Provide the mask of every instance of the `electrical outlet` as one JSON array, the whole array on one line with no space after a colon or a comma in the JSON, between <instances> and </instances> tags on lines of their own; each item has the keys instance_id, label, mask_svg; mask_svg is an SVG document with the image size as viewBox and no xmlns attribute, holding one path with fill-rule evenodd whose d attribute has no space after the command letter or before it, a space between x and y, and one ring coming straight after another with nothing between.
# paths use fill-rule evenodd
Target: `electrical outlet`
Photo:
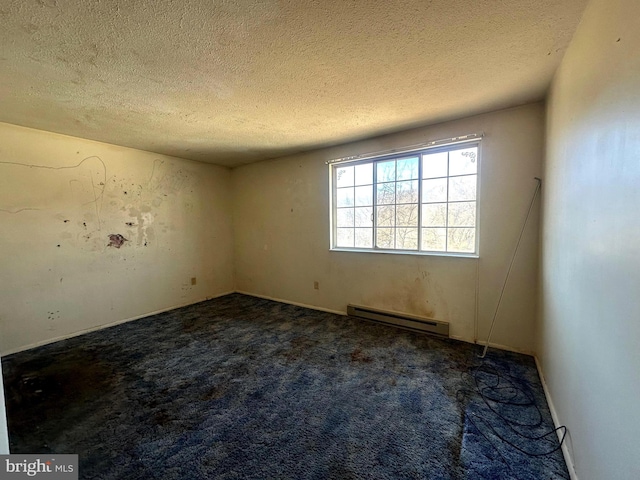
<instances>
[{"instance_id":1,"label":"electrical outlet","mask_svg":"<svg viewBox=\"0 0 640 480\"><path fill-rule=\"evenodd\" d=\"M197 284L197 280L196 277L192 277L191 280L191 285L195 285Z\"/></svg>"},{"instance_id":2,"label":"electrical outlet","mask_svg":"<svg viewBox=\"0 0 640 480\"><path fill-rule=\"evenodd\" d=\"M314 281L313 286L314 284L314 289L317 290L319 290L319 283L318 281Z\"/></svg>"}]
</instances>

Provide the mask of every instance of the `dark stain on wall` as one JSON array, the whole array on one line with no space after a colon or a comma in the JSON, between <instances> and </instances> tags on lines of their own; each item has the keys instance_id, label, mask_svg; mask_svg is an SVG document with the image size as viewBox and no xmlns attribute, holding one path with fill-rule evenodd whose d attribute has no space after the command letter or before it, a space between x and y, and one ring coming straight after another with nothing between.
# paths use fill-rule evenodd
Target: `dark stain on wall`
<instances>
[{"instance_id":1,"label":"dark stain on wall","mask_svg":"<svg viewBox=\"0 0 640 480\"><path fill-rule=\"evenodd\" d=\"M108 245L106 246L112 247L119 248L128 240L120 234L109 234L108 236L110 241Z\"/></svg>"}]
</instances>

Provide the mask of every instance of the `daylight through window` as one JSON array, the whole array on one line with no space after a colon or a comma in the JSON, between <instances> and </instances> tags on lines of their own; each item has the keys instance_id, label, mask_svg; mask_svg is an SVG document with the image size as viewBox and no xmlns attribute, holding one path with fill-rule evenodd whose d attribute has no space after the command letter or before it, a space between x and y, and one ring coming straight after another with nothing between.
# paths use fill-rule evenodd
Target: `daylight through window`
<instances>
[{"instance_id":1,"label":"daylight through window","mask_svg":"<svg viewBox=\"0 0 640 480\"><path fill-rule=\"evenodd\" d=\"M458 145L431 149L352 162L331 165L333 198L332 213L333 217L332 248L356 250L430 252L464 254L477 254L477 209L478 143Z\"/></svg>"}]
</instances>

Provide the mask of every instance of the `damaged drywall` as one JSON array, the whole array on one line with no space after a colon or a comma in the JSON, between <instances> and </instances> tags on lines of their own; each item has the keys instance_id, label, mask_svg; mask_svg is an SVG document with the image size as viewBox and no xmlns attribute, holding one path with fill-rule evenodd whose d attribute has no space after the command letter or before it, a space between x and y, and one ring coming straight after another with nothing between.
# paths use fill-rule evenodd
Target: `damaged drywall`
<instances>
[{"instance_id":1,"label":"damaged drywall","mask_svg":"<svg viewBox=\"0 0 640 480\"><path fill-rule=\"evenodd\" d=\"M0 352L11 351L98 326L201 300L232 290L232 247L230 193L230 172L224 168L0 123L0 220L3 224L4 250L0 265ZM187 290L183 288L194 276L200 280Z\"/></svg>"}]
</instances>

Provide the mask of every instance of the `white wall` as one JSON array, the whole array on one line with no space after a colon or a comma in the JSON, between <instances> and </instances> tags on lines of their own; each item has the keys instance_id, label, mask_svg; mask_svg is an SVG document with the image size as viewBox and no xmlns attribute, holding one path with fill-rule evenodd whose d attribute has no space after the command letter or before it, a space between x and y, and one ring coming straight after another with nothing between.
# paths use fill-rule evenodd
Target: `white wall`
<instances>
[{"instance_id":1,"label":"white wall","mask_svg":"<svg viewBox=\"0 0 640 480\"><path fill-rule=\"evenodd\" d=\"M233 290L233 247L231 213L230 174L229 169L0 123L0 247L0 350L4 354L102 325L201 300ZM109 234L119 234L128 239L120 249L110 246ZM196 285L191 285L191 277L196 277Z\"/></svg>"},{"instance_id":2,"label":"white wall","mask_svg":"<svg viewBox=\"0 0 640 480\"><path fill-rule=\"evenodd\" d=\"M9 454L9 444L7 423L5 405L4 388L2 378L2 366L0 361L0 454Z\"/></svg>"},{"instance_id":3,"label":"white wall","mask_svg":"<svg viewBox=\"0 0 640 480\"><path fill-rule=\"evenodd\" d=\"M450 322L452 336L474 342L476 267L478 259L329 251L329 189L327 160L348 155L375 151L470 133L484 132L481 160L479 334L481 340L485 339L502 284L535 184L534 177L541 175L544 135L544 105L534 104L336 147L240 167L233 170L234 199L233 204L237 290L250 293L342 312L352 303L426 316ZM505 297L492 342L523 351L532 352L536 312L537 250L537 213L525 235ZM319 281L319 290L314 290L313 281Z\"/></svg>"},{"instance_id":4,"label":"white wall","mask_svg":"<svg viewBox=\"0 0 640 480\"><path fill-rule=\"evenodd\" d=\"M548 144L545 174L541 283L541 316L538 353L560 421L568 426L571 432L570 445L578 476L581 480L602 479L640 479L640 416L638 408L640 400L640 57L640 3L636 0L592 0L555 77L548 106Z\"/></svg>"}]
</instances>

